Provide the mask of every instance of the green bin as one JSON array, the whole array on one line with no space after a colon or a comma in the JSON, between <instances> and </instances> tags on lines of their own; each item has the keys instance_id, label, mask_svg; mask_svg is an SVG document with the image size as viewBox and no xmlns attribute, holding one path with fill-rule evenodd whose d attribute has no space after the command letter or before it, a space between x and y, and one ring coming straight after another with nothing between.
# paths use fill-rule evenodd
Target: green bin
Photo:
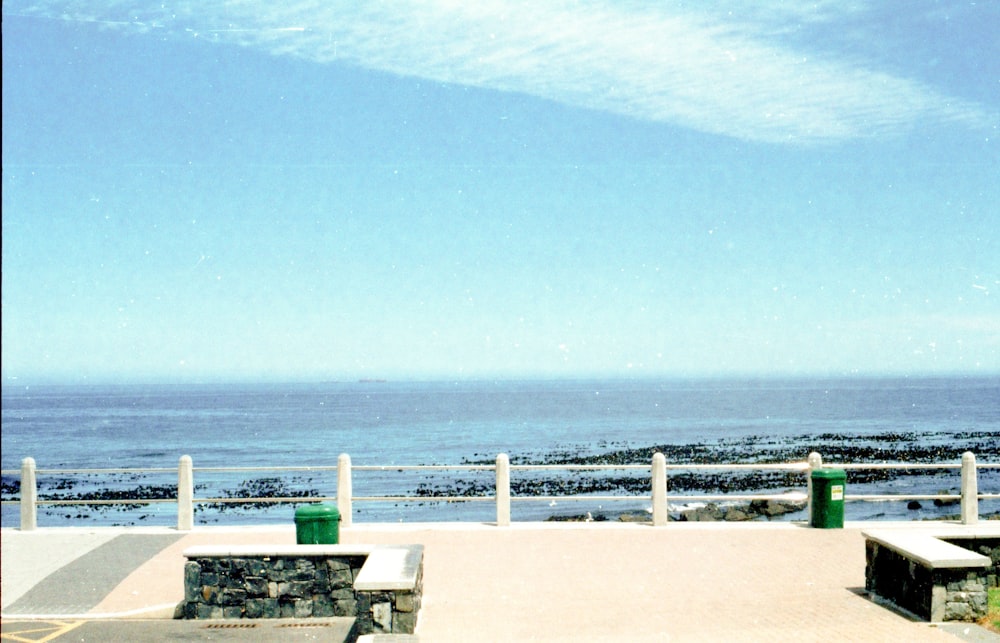
<instances>
[{"instance_id":1,"label":"green bin","mask_svg":"<svg viewBox=\"0 0 1000 643\"><path fill-rule=\"evenodd\" d=\"M842 528L844 524L844 498L846 478L845 470L835 469L818 469L811 472L812 489L810 501L811 506L810 517L810 526L816 528Z\"/></svg>"},{"instance_id":2,"label":"green bin","mask_svg":"<svg viewBox=\"0 0 1000 643\"><path fill-rule=\"evenodd\" d=\"M339 544L339 525L341 518L339 510L334 505L322 504L310 504L299 507L295 512L296 538L297 544Z\"/></svg>"}]
</instances>

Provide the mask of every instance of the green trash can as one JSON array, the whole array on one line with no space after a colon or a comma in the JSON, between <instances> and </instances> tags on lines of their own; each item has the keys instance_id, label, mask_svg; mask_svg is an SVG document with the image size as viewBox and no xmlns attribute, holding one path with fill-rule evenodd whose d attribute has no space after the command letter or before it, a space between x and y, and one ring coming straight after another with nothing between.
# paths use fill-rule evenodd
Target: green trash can
<instances>
[{"instance_id":1,"label":"green trash can","mask_svg":"<svg viewBox=\"0 0 1000 643\"><path fill-rule=\"evenodd\" d=\"M818 469L811 472L812 489L810 519L810 526L816 528L842 528L844 524L844 496L846 480L846 474L844 470L836 469Z\"/></svg>"},{"instance_id":2,"label":"green trash can","mask_svg":"<svg viewBox=\"0 0 1000 643\"><path fill-rule=\"evenodd\" d=\"M295 511L296 539L297 544L339 544L339 525L341 518L339 510L332 505L318 503L301 506Z\"/></svg>"}]
</instances>

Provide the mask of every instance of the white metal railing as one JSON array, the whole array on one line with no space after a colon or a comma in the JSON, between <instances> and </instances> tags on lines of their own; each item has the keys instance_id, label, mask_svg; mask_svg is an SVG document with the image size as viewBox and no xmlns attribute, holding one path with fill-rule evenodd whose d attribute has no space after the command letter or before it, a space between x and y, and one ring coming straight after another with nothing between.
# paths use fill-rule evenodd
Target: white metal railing
<instances>
[{"instance_id":1,"label":"white metal railing","mask_svg":"<svg viewBox=\"0 0 1000 643\"><path fill-rule=\"evenodd\" d=\"M406 465L352 466L349 454L340 455L336 466L260 467L208 467L195 469L190 455L181 456L177 468L89 469L37 469L33 458L23 458L21 470L3 471L6 476L20 473L20 498L3 504L20 504L20 530L36 529L38 507L46 505L120 505L164 503L177 503L177 530L191 530L194 525L194 505L201 504L278 503L336 501L344 527L352 524L353 502L468 502L483 501L496 503L496 525L510 526L512 502L575 501L611 502L643 500L651 503L653 525L660 526L667 524L667 471L690 470L702 471L723 470L791 471L806 474L806 501L812 502L812 471L824 468L851 470L874 469L959 469L961 473L961 490L959 494L907 494L885 495L845 494L844 501L921 500L961 501L961 523L970 525L978 520L978 500L983 499L1000 499L1000 493L978 493L978 469L1000 469L1000 464L977 463L974 454L966 451L960 463L850 463L824 464L819 453L811 453L805 462L762 464L666 464L663 453L654 453L651 465L511 465L507 454L499 454L494 465ZM337 471L337 492L336 496L194 497L194 471L203 472L292 471ZM353 496L353 471L416 471L495 471L494 495L462 496ZM170 473L178 473L177 498L65 499L38 499L37 474L113 474ZM650 495L510 496L510 478L512 471L572 471L639 470L650 472ZM748 494L671 495L670 499L676 501L756 500L787 499L788 495Z\"/></svg>"}]
</instances>

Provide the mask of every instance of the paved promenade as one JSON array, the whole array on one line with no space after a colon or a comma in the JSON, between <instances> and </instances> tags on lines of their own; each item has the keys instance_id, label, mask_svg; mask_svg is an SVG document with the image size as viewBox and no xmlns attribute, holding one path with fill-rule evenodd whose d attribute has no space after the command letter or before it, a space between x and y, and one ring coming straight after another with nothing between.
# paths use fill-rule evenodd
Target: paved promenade
<instances>
[{"instance_id":1,"label":"paved promenade","mask_svg":"<svg viewBox=\"0 0 1000 643\"><path fill-rule=\"evenodd\" d=\"M939 626L913 620L869 600L864 591L864 528L891 526L885 523L849 524L842 530L817 530L790 523L675 523L662 527L625 523L517 523L508 528L475 524L439 523L406 525L358 525L340 530L342 544L422 543L425 547L424 598L417 631L421 641L908 641L1000 640L963 625ZM206 635L203 623L169 621L183 594L183 549L210 544L295 544L294 526L252 528L199 527L190 532L142 528L44 528L31 532L4 529L0 535L2 550L2 618L5 639L21 630L18 640L166 640L170 639L259 640L237 630ZM320 634L301 627L285 640L311 640ZM912 529L919 523L894 524L893 528ZM104 634L96 637L94 627L105 627Z\"/></svg>"}]
</instances>

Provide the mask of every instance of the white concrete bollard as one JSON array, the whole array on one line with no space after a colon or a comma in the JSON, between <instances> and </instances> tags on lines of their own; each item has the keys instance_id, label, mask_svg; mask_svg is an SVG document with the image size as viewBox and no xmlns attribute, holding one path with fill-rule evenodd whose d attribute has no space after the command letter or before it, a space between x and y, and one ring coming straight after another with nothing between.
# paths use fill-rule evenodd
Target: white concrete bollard
<instances>
[{"instance_id":1,"label":"white concrete bollard","mask_svg":"<svg viewBox=\"0 0 1000 643\"><path fill-rule=\"evenodd\" d=\"M508 454L500 453L496 459L496 502L497 526L510 526L511 520L510 491L510 466Z\"/></svg>"},{"instance_id":2,"label":"white concrete bollard","mask_svg":"<svg viewBox=\"0 0 1000 643\"><path fill-rule=\"evenodd\" d=\"M341 454L338 459L337 503L338 510L341 517L341 526L346 527L352 526L353 522L352 495L353 497L352 482L352 470L351 459L348 454Z\"/></svg>"},{"instance_id":3,"label":"white concrete bollard","mask_svg":"<svg viewBox=\"0 0 1000 643\"><path fill-rule=\"evenodd\" d=\"M179 459L178 474L178 506L177 529L181 531L189 531L193 529L194 523L193 490L193 462L191 456L185 455Z\"/></svg>"},{"instance_id":4,"label":"white concrete bollard","mask_svg":"<svg viewBox=\"0 0 1000 643\"><path fill-rule=\"evenodd\" d=\"M658 452L653 454L652 465L652 488L651 492L652 500L652 508L653 522L654 526L666 526L668 519L666 464L665 457L663 453Z\"/></svg>"},{"instance_id":5,"label":"white concrete bollard","mask_svg":"<svg viewBox=\"0 0 1000 643\"><path fill-rule=\"evenodd\" d=\"M34 458L28 457L22 460L20 487L20 529L24 531L35 530L37 526L37 497L36 464Z\"/></svg>"},{"instance_id":6,"label":"white concrete bollard","mask_svg":"<svg viewBox=\"0 0 1000 643\"><path fill-rule=\"evenodd\" d=\"M812 452L808 455L807 464L808 462L807 481L807 520L811 521L813 500L812 475L813 472L822 468L822 458L820 454L816 452Z\"/></svg>"},{"instance_id":7,"label":"white concrete bollard","mask_svg":"<svg viewBox=\"0 0 1000 643\"><path fill-rule=\"evenodd\" d=\"M961 483L961 524L976 524L978 520L978 488L976 458L972 452L965 452L962 456Z\"/></svg>"}]
</instances>

